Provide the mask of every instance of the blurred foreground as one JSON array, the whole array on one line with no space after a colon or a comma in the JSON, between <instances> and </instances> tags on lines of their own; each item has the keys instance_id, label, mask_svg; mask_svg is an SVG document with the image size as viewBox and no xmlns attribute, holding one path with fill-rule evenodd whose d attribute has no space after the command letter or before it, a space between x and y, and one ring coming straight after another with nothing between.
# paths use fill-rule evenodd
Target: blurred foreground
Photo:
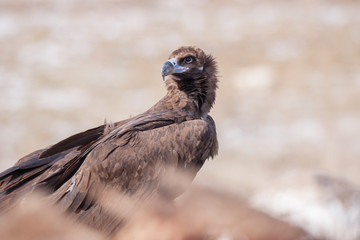
<instances>
[{"instance_id":1,"label":"blurred foreground","mask_svg":"<svg viewBox=\"0 0 360 240\"><path fill-rule=\"evenodd\" d=\"M216 1L144 1L76 1L50 0L24 1L0 0L0 168L4 169L10 166L19 158L35 150L54 143L72 134L101 124L105 118L117 121L144 111L164 95L165 91L159 69L171 51L181 45L197 45L215 56L219 63L220 84L215 106L211 113L216 122L221 151L214 161L207 162L195 181L195 185L212 193L203 200L205 207L214 197L225 204L230 194L234 208L222 210L241 227L234 239L256 239L241 222L248 215L230 215L250 206L304 229L318 238L337 239L360 239L360 177L360 69L360 2L353 0L286 1L238 0ZM260 232L267 227L260 227L254 232ZM221 225L231 229L232 223ZM258 224L249 223L252 229ZM232 239L225 234L222 239ZM39 206L34 205L35 213Z\"/></svg>"},{"instance_id":2,"label":"blurred foreground","mask_svg":"<svg viewBox=\"0 0 360 240\"><path fill-rule=\"evenodd\" d=\"M154 240L202 240L219 239L239 240L248 239L261 240L272 239L276 240L313 239L305 232L299 228L273 218L252 208L242 199L228 193L211 191L203 188L196 188L187 193L175 206L160 201L156 201L143 205L137 206L137 211L131 214L131 218L127 218L125 226L110 239L126 239L139 240L143 239ZM95 239L100 240L108 237L92 230L61 213L55 208L49 205L38 195L34 195L25 199L22 204L0 218L0 238L9 240L36 239ZM110 206L106 209L110 209L119 216L123 214L123 205L114 206L115 202L125 203L128 207L135 204L131 199L111 193L107 195Z\"/></svg>"}]
</instances>

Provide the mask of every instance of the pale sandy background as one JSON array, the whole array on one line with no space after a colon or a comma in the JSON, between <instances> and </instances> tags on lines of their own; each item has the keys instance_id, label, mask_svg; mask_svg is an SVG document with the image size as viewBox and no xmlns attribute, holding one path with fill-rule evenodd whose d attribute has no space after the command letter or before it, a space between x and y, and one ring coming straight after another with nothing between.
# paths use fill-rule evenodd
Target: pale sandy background
<instances>
[{"instance_id":1,"label":"pale sandy background","mask_svg":"<svg viewBox=\"0 0 360 240\"><path fill-rule=\"evenodd\" d=\"M287 1L235 0L219 1L201 0L171 1L167 0L145 1L128 1L0 0L0 168L4 169L12 165L17 159L34 150L54 143L72 134L101 124L105 120L117 121L142 112L159 100L166 93L160 74L160 67L172 50L182 45L197 45L218 59L220 81L215 108L210 112L217 124L220 152L214 161L208 161L195 182L240 194L255 204L270 209L273 194L267 195L268 190L284 184L307 195L296 195L295 199L316 198L311 194L313 174L345 180L351 197L349 205L342 207L340 215L332 215L326 204L319 204L323 212L309 211L317 223L329 219L345 218L344 223L334 222L332 226L342 226L344 230L360 223L360 211L358 207L350 208L346 206L359 206L360 166L360 1ZM342 196L331 194L321 201L342 200ZM292 202L285 197L279 205L291 207ZM298 209L306 209L308 203L304 200ZM351 239L360 235L356 226ZM276 211L280 217L290 209Z\"/></svg>"}]
</instances>

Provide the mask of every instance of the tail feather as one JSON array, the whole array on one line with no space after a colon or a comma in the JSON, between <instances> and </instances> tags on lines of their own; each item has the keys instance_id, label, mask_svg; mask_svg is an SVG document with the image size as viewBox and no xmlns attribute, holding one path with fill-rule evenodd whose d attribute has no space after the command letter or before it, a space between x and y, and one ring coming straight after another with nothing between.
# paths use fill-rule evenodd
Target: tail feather
<instances>
[{"instance_id":1,"label":"tail feather","mask_svg":"<svg viewBox=\"0 0 360 240\"><path fill-rule=\"evenodd\" d=\"M0 173L0 211L10 207L11 203L16 199L19 194L32 191L36 188L41 188L50 192L50 193L55 191L69 179L78 169L81 165L84 158L82 153L97 140L101 137L106 126L104 125L79 133L63 140L56 144L46 148L38 150L22 158L12 167Z\"/></svg>"}]
</instances>

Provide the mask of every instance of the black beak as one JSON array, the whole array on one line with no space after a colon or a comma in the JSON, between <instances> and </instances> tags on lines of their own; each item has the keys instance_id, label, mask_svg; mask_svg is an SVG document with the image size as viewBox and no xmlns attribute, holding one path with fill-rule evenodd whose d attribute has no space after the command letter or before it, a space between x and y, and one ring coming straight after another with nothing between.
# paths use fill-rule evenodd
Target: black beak
<instances>
[{"instance_id":1,"label":"black beak","mask_svg":"<svg viewBox=\"0 0 360 240\"><path fill-rule=\"evenodd\" d=\"M189 67L185 67L178 65L177 60L176 58L172 58L170 59L164 63L161 69L161 73L162 73L163 80L165 80L165 76L175 73L176 74L183 73L188 70L189 70Z\"/></svg>"},{"instance_id":2,"label":"black beak","mask_svg":"<svg viewBox=\"0 0 360 240\"><path fill-rule=\"evenodd\" d=\"M174 68L173 64L169 61L167 61L162 65L161 72L162 75L164 81L165 80L165 76L166 76L173 72Z\"/></svg>"}]
</instances>

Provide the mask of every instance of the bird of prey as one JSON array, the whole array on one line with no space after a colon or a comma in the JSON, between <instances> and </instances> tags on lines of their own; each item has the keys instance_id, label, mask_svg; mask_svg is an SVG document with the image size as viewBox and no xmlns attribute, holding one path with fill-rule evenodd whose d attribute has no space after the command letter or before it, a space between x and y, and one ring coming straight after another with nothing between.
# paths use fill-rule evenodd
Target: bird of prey
<instances>
[{"instance_id":1,"label":"bird of prey","mask_svg":"<svg viewBox=\"0 0 360 240\"><path fill-rule=\"evenodd\" d=\"M168 60L163 64L161 69L162 77L167 89L166 95L148 110L131 118L111 124L106 124L74 135L46 148L38 150L22 158L12 167L0 173L0 211L6 211L18 197L38 189L45 190L48 198L65 211L75 216L80 222L84 222L95 228L109 233L113 232L121 225L120 221L104 210L97 198L105 188L99 188L95 186L106 186L117 192L131 196L141 192L142 196L147 195L160 195L165 193L160 182L161 177L165 175L168 167L189 171L193 178L207 159L217 154L218 146L214 121L208 114L214 103L217 84L217 67L214 58L195 46L183 46L172 52ZM177 197L184 189L170 193L169 199Z\"/></svg>"}]
</instances>

